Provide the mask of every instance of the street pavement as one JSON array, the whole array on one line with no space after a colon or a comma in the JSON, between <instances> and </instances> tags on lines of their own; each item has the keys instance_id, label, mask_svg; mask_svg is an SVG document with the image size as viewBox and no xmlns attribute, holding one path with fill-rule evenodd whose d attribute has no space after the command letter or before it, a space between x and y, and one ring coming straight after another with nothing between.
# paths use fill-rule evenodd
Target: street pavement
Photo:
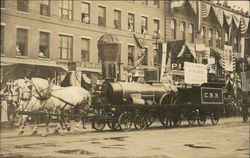
<instances>
[{"instance_id":1,"label":"street pavement","mask_svg":"<svg viewBox=\"0 0 250 158\"><path fill-rule=\"evenodd\" d=\"M93 158L174 158L249 158L249 121L244 123L242 121L242 117L232 117L228 118L222 118L218 124L219 125L212 125L211 121L207 120L205 126L201 127L197 125L193 126L189 126L187 122L182 123L182 126L177 128L164 128L160 126L159 122L155 122L152 127L143 131L139 131L133 130L128 132L112 131L107 128L105 128L103 132L95 132L88 123L86 132L82 133L69 132L62 135L56 135L52 134L53 125L51 128L51 133L46 137L41 136L45 129L43 125L39 127L38 136L30 136L31 132L32 126L25 127L25 135L17 136L18 128L8 128L2 127L1 132L1 144L0 157L4 157L8 158L12 157L17 158L76 158L80 157Z\"/></svg>"}]
</instances>

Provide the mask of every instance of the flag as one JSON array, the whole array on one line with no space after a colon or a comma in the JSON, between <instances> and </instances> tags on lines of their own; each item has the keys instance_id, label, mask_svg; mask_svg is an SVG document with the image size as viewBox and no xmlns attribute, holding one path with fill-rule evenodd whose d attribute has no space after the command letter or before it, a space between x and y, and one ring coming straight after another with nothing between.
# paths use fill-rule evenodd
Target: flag
<instances>
[{"instance_id":1,"label":"flag","mask_svg":"<svg viewBox=\"0 0 250 158\"><path fill-rule=\"evenodd\" d=\"M220 25L223 26L223 20L224 22L223 15L223 10L220 8L213 6L212 7L213 9L216 17Z\"/></svg>"},{"instance_id":2,"label":"flag","mask_svg":"<svg viewBox=\"0 0 250 158\"><path fill-rule=\"evenodd\" d=\"M240 24L241 15L235 14L233 15L233 19L236 25L237 29L239 28Z\"/></svg>"},{"instance_id":3,"label":"flag","mask_svg":"<svg viewBox=\"0 0 250 158\"><path fill-rule=\"evenodd\" d=\"M247 18L241 17L240 22L240 30L241 34L245 34L248 28L249 24L249 18Z\"/></svg>"}]
</instances>

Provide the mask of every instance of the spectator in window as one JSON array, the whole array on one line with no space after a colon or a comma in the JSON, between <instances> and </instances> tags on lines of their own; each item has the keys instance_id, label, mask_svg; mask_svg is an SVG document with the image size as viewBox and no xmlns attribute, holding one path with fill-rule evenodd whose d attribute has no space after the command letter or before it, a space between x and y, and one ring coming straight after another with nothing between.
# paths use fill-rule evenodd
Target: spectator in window
<instances>
[{"instance_id":1,"label":"spectator in window","mask_svg":"<svg viewBox=\"0 0 250 158\"><path fill-rule=\"evenodd\" d=\"M129 23L128 26L128 31L132 32L133 31L133 27L132 24Z\"/></svg>"},{"instance_id":2,"label":"spectator in window","mask_svg":"<svg viewBox=\"0 0 250 158\"><path fill-rule=\"evenodd\" d=\"M83 23L89 24L89 22L90 20L88 15L85 15L85 16L82 20Z\"/></svg>"},{"instance_id":3,"label":"spectator in window","mask_svg":"<svg viewBox=\"0 0 250 158\"><path fill-rule=\"evenodd\" d=\"M45 58L45 56L43 52L40 52L39 54L39 58Z\"/></svg>"},{"instance_id":4,"label":"spectator in window","mask_svg":"<svg viewBox=\"0 0 250 158\"><path fill-rule=\"evenodd\" d=\"M16 48L16 53L17 55L21 55L20 48L19 50L19 45L17 43Z\"/></svg>"}]
</instances>

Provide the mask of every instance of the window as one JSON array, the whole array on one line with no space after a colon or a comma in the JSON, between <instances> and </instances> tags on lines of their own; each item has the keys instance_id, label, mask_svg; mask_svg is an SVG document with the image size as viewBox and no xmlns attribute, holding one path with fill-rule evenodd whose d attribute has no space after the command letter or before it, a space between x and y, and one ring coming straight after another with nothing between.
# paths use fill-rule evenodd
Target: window
<instances>
[{"instance_id":1,"label":"window","mask_svg":"<svg viewBox=\"0 0 250 158\"><path fill-rule=\"evenodd\" d=\"M60 7L60 15L61 19L68 20L72 20L73 18L73 1L71 0L61 0Z\"/></svg>"},{"instance_id":2,"label":"window","mask_svg":"<svg viewBox=\"0 0 250 158\"><path fill-rule=\"evenodd\" d=\"M134 46L130 46L129 44L128 49L128 65L133 66L134 60Z\"/></svg>"},{"instance_id":3,"label":"window","mask_svg":"<svg viewBox=\"0 0 250 158\"><path fill-rule=\"evenodd\" d=\"M202 37L205 41L206 39L206 29L207 28L203 27L201 29L201 39Z\"/></svg>"},{"instance_id":4,"label":"window","mask_svg":"<svg viewBox=\"0 0 250 158\"><path fill-rule=\"evenodd\" d=\"M73 37L64 35L60 35L60 59L63 59L68 60L72 59L73 47Z\"/></svg>"},{"instance_id":5,"label":"window","mask_svg":"<svg viewBox=\"0 0 250 158\"><path fill-rule=\"evenodd\" d=\"M194 42L194 24L191 24L190 22L189 27L190 41L190 42Z\"/></svg>"},{"instance_id":6,"label":"window","mask_svg":"<svg viewBox=\"0 0 250 158\"><path fill-rule=\"evenodd\" d=\"M50 16L50 0L42 0L40 4L40 15L46 16Z\"/></svg>"},{"instance_id":7,"label":"window","mask_svg":"<svg viewBox=\"0 0 250 158\"><path fill-rule=\"evenodd\" d=\"M1 54L4 54L4 40L5 30L5 26L2 26L1 24L1 37L0 46Z\"/></svg>"},{"instance_id":8,"label":"window","mask_svg":"<svg viewBox=\"0 0 250 158\"><path fill-rule=\"evenodd\" d=\"M82 8L81 19L82 23L89 24L90 22L90 4L86 3L83 2L82 4Z\"/></svg>"},{"instance_id":9,"label":"window","mask_svg":"<svg viewBox=\"0 0 250 158\"><path fill-rule=\"evenodd\" d=\"M104 7L99 6L98 9L99 7L98 21L98 25L100 26L104 26L105 28L106 24L106 8Z\"/></svg>"},{"instance_id":10,"label":"window","mask_svg":"<svg viewBox=\"0 0 250 158\"><path fill-rule=\"evenodd\" d=\"M211 29L209 29L208 34L208 38L209 46L212 47L213 47L213 30Z\"/></svg>"},{"instance_id":11,"label":"window","mask_svg":"<svg viewBox=\"0 0 250 158\"><path fill-rule=\"evenodd\" d=\"M90 53L89 49L90 45L90 40L88 39L82 38L81 41L81 60L85 62L89 62L89 57Z\"/></svg>"},{"instance_id":12,"label":"window","mask_svg":"<svg viewBox=\"0 0 250 158\"><path fill-rule=\"evenodd\" d=\"M128 31L133 32L134 32L134 14L128 13Z\"/></svg>"},{"instance_id":13,"label":"window","mask_svg":"<svg viewBox=\"0 0 250 158\"><path fill-rule=\"evenodd\" d=\"M121 11L118 10L114 10L114 28L117 29L121 29Z\"/></svg>"},{"instance_id":14,"label":"window","mask_svg":"<svg viewBox=\"0 0 250 158\"><path fill-rule=\"evenodd\" d=\"M155 33L159 34L160 26L160 21L155 19L154 20L154 26L153 24L154 33L152 34L157 34Z\"/></svg>"},{"instance_id":15,"label":"window","mask_svg":"<svg viewBox=\"0 0 250 158\"><path fill-rule=\"evenodd\" d=\"M220 31L216 31L216 46L217 48L221 48L221 32Z\"/></svg>"},{"instance_id":16,"label":"window","mask_svg":"<svg viewBox=\"0 0 250 158\"><path fill-rule=\"evenodd\" d=\"M142 15L141 20L141 34L145 34L144 35L148 33L147 30L148 30L148 26L147 17L143 17Z\"/></svg>"},{"instance_id":17,"label":"window","mask_svg":"<svg viewBox=\"0 0 250 158\"><path fill-rule=\"evenodd\" d=\"M236 52L240 52L240 37L236 35L236 36L233 37L233 51Z\"/></svg>"},{"instance_id":18,"label":"window","mask_svg":"<svg viewBox=\"0 0 250 158\"><path fill-rule=\"evenodd\" d=\"M17 0L17 11L28 12L28 10L29 0Z\"/></svg>"},{"instance_id":19,"label":"window","mask_svg":"<svg viewBox=\"0 0 250 158\"><path fill-rule=\"evenodd\" d=\"M180 26L180 31L182 34L182 39L185 40L186 38L185 33L186 35L186 23L183 21L181 21Z\"/></svg>"},{"instance_id":20,"label":"window","mask_svg":"<svg viewBox=\"0 0 250 158\"><path fill-rule=\"evenodd\" d=\"M16 41L16 55L25 56L27 56L28 40L28 31L27 29L17 28Z\"/></svg>"},{"instance_id":21,"label":"window","mask_svg":"<svg viewBox=\"0 0 250 158\"><path fill-rule=\"evenodd\" d=\"M158 8L160 7L159 0L154 0L154 6Z\"/></svg>"},{"instance_id":22,"label":"window","mask_svg":"<svg viewBox=\"0 0 250 158\"><path fill-rule=\"evenodd\" d=\"M1 0L1 8L5 8L5 0Z\"/></svg>"},{"instance_id":23,"label":"window","mask_svg":"<svg viewBox=\"0 0 250 158\"><path fill-rule=\"evenodd\" d=\"M171 37L174 39L176 39L176 20L175 19L171 19L171 25L170 23L171 27Z\"/></svg>"},{"instance_id":24,"label":"window","mask_svg":"<svg viewBox=\"0 0 250 158\"><path fill-rule=\"evenodd\" d=\"M49 50L50 38L50 34L46 32L40 32L39 48L39 57L44 58L49 58Z\"/></svg>"}]
</instances>

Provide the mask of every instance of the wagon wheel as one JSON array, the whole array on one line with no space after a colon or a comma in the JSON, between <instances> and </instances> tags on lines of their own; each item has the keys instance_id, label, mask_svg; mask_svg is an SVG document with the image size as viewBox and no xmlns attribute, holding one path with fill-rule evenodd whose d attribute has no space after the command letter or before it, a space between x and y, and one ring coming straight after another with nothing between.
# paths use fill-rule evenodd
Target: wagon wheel
<instances>
[{"instance_id":1,"label":"wagon wheel","mask_svg":"<svg viewBox=\"0 0 250 158\"><path fill-rule=\"evenodd\" d=\"M187 120L189 124L190 125L194 125L196 118L196 114L197 113L193 112L188 116Z\"/></svg>"},{"instance_id":2,"label":"wagon wheel","mask_svg":"<svg viewBox=\"0 0 250 158\"><path fill-rule=\"evenodd\" d=\"M205 124L206 120L206 115L204 114L200 114L202 115L199 115L197 120L199 125L202 126Z\"/></svg>"},{"instance_id":3,"label":"wagon wheel","mask_svg":"<svg viewBox=\"0 0 250 158\"><path fill-rule=\"evenodd\" d=\"M175 115L172 117L173 125L176 126L180 126L181 122L181 115Z\"/></svg>"},{"instance_id":4,"label":"wagon wheel","mask_svg":"<svg viewBox=\"0 0 250 158\"><path fill-rule=\"evenodd\" d=\"M144 116L146 115L142 113L138 113L135 115L134 124L135 128L138 130L142 130L146 128L147 126L148 128L149 122L147 122L148 120L146 116Z\"/></svg>"},{"instance_id":5,"label":"wagon wheel","mask_svg":"<svg viewBox=\"0 0 250 158\"><path fill-rule=\"evenodd\" d=\"M117 123L117 118L112 118L108 120L107 123L108 127L113 130L118 130L119 126L118 121Z\"/></svg>"},{"instance_id":6,"label":"wagon wheel","mask_svg":"<svg viewBox=\"0 0 250 158\"><path fill-rule=\"evenodd\" d=\"M146 117L147 123L147 127L151 126L153 123L155 118L150 114L149 113Z\"/></svg>"},{"instance_id":7,"label":"wagon wheel","mask_svg":"<svg viewBox=\"0 0 250 158\"><path fill-rule=\"evenodd\" d=\"M169 117L168 113L164 113L160 115L159 118L160 121L163 126L164 127L168 127L168 126L170 122L169 121Z\"/></svg>"},{"instance_id":8,"label":"wagon wheel","mask_svg":"<svg viewBox=\"0 0 250 158\"><path fill-rule=\"evenodd\" d=\"M215 112L211 113L211 121L213 125L216 125L218 122L220 117L218 112L214 113Z\"/></svg>"},{"instance_id":9,"label":"wagon wheel","mask_svg":"<svg viewBox=\"0 0 250 158\"><path fill-rule=\"evenodd\" d=\"M131 129L132 123L131 114L128 112L124 112L119 116L118 121L118 123L121 130L125 131L129 131Z\"/></svg>"},{"instance_id":10,"label":"wagon wheel","mask_svg":"<svg viewBox=\"0 0 250 158\"><path fill-rule=\"evenodd\" d=\"M98 131L102 131L104 128L106 124L106 120L97 118L98 119L94 119L92 122L92 127Z\"/></svg>"}]
</instances>

